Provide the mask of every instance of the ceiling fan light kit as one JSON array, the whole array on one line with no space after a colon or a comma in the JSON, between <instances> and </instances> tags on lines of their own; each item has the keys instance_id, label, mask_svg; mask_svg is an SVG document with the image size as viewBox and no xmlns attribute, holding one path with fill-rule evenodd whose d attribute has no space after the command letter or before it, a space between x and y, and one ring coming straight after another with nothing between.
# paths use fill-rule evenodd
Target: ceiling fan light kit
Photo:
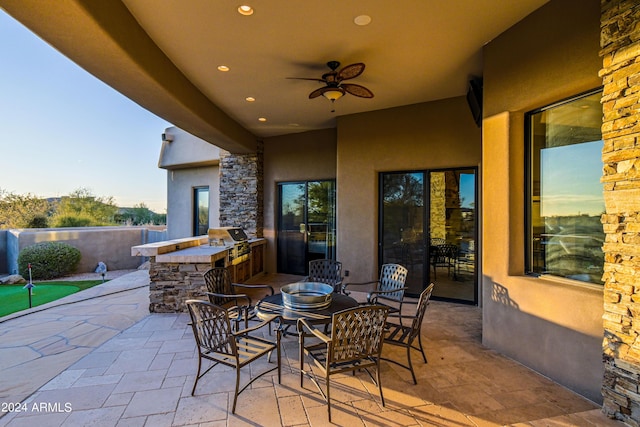
<instances>
[{"instance_id":1,"label":"ceiling fan light kit","mask_svg":"<svg viewBox=\"0 0 640 427\"><path fill-rule=\"evenodd\" d=\"M323 92L322 95L327 99L333 102L334 101L342 97L345 93L343 89L339 88L334 88L336 89L330 89Z\"/></svg>"}]
</instances>

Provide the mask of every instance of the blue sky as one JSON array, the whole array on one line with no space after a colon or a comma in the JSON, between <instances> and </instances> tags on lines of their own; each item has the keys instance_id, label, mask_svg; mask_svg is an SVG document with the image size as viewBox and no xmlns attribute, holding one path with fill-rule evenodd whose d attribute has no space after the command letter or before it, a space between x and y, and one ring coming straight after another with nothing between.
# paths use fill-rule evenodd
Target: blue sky
<instances>
[{"instance_id":1,"label":"blue sky","mask_svg":"<svg viewBox=\"0 0 640 427\"><path fill-rule=\"evenodd\" d=\"M541 216L545 217L558 216L572 216L582 214L587 214L593 216L601 215L605 210L604 202L600 180L602 173L602 151L604 142L601 140L557 147L546 148L541 151Z\"/></svg>"},{"instance_id":2,"label":"blue sky","mask_svg":"<svg viewBox=\"0 0 640 427\"><path fill-rule=\"evenodd\" d=\"M0 55L2 62L0 69L0 150L2 161L0 165L0 188L9 192L47 197L66 195L79 188L87 188L96 196L113 197L117 205L127 207L142 203L158 213L166 213L166 171L157 167L161 143L161 135L170 124L144 109L97 79L73 63L0 9Z\"/></svg>"}]
</instances>

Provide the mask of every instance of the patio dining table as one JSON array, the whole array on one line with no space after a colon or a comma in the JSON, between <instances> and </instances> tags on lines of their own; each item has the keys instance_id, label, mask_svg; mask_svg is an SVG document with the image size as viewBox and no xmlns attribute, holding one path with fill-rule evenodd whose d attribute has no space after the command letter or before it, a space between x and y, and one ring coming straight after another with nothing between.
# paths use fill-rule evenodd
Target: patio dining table
<instances>
[{"instance_id":1,"label":"patio dining table","mask_svg":"<svg viewBox=\"0 0 640 427\"><path fill-rule=\"evenodd\" d=\"M331 304L324 308L318 309L291 309L284 306L281 292L265 297L256 304L256 313L259 318L265 319L274 314L281 316L283 324L287 326L295 325L298 319L305 318L309 323L320 324L330 324L333 314L339 311L358 306L358 302L347 295L332 293Z\"/></svg>"}]
</instances>

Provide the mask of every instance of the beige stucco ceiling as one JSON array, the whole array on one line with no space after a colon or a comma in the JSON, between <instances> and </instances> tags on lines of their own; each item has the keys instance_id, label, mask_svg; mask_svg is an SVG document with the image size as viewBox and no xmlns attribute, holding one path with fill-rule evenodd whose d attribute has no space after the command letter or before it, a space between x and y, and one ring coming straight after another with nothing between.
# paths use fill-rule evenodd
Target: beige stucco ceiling
<instances>
[{"instance_id":1,"label":"beige stucco ceiling","mask_svg":"<svg viewBox=\"0 0 640 427\"><path fill-rule=\"evenodd\" d=\"M482 46L546 2L548 0L352 0L296 1L274 0L246 0L256 10L252 16L242 16L236 11L240 3L206 0L113 0L107 2L91 0L58 0L44 3L39 0L0 0L0 6L57 49L105 82L164 119L218 146L236 152L251 151L258 138L335 126L336 116L375 110L464 95L470 76L482 76ZM376 95L372 100L347 95L336 101L334 114L330 102L324 98L308 99L308 93L322 86L319 82L287 79L291 77L321 78L329 60L338 60L344 65L356 62L366 63L365 73L350 82L366 86ZM354 17L364 14L372 18L368 26L355 26ZM222 63L232 69L225 73L216 70ZM249 95L257 100L251 103L244 100Z\"/></svg>"}]
</instances>

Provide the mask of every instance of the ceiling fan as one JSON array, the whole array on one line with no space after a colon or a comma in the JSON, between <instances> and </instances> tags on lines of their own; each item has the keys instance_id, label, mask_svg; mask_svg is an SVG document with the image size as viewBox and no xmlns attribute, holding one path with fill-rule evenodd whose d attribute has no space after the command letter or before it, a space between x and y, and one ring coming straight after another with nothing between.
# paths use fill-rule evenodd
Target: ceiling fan
<instances>
[{"instance_id":1,"label":"ceiling fan","mask_svg":"<svg viewBox=\"0 0 640 427\"><path fill-rule=\"evenodd\" d=\"M356 63L348 65L336 72L341 63L337 61L329 61L326 65L332 70L322 75L322 78L302 78L290 77L290 79L295 79L317 81L325 83L325 86L315 90L309 94L309 99L315 98L321 95L333 102L347 93L358 97L367 98L373 98L374 94L370 90L363 86L351 83L343 83L344 80L352 79L360 75L365 70L365 63Z\"/></svg>"}]
</instances>

